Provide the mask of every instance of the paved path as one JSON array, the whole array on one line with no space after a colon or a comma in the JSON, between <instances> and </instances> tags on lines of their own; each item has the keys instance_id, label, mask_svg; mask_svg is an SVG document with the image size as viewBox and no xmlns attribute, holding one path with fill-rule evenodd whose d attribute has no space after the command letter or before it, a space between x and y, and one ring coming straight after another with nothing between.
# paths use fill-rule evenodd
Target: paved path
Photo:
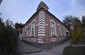
<instances>
[{"instance_id":1,"label":"paved path","mask_svg":"<svg viewBox=\"0 0 85 55\"><path fill-rule=\"evenodd\" d=\"M64 46L65 47L71 45L71 40L69 40L65 42L59 45L58 45L49 51L48 52L53 54L54 55L62 55L63 53Z\"/></svg>"},{"instance_id":2,"label":"paved path","mask_svg":"<svg viewBox=\"0 0 85 55\"><path fill-rule=\"evenodd\" d=\"M26 43L18 39L17 46L18 51L21 53L27 53L38 52L42 50L38 48L37 48Z\"/></svg>"},{"instance_id":3,"label":"paved path","mask_svg":"<svg viewBox=\"0 0 85 55\"><path fill-rule=\"evenodd\" d=\"M62 55L63 53L64 46L65 47L71 45L71 40L69 40L65 42L59 45L58 45L55 47L51 49L40 51L42 52L38 52L29 54L21 54L24 55Z\"/></svg>"}]
</instances>

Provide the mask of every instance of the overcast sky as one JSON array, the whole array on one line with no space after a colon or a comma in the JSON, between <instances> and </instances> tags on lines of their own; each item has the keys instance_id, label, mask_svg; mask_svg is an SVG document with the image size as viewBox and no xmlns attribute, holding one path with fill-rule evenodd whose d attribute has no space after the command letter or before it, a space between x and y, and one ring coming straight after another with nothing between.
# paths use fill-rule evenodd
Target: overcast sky
<instances>
[{"instance_id":1,"label":"overcast sky","mask_svg":"<svg viewBox=\"0 0 85 55\"><path fill-rule=\"evenodd\" d=\"M42 1L47 4L47 5L49 8L49 12L50 12L54 15L60 20L62 21L63 20L65 16L71 15L75 16L80 17L83 15L85 15L85 0L3 0L0 6L0 13L2 13L2 18L5 20L9 19L10 20L14 22L14 23L18 22L19 23L26 23L26 22L36 11L38 4L39 6L40 1Z\"/></svg>"}]
</instances>

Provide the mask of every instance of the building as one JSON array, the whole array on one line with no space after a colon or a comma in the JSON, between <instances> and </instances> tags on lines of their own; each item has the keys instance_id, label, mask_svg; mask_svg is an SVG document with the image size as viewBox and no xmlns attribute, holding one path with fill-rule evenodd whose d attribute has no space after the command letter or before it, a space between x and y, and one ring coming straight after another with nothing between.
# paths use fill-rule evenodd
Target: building
<instances>
[{"instance_id":1,"label":"building","mask_svg":"<svg viewBox=\"0 0 85 55\"><path fill-rule=\"evenodd\" d=\"M61 21L48 11L49 8L48 7L43 1L41 1L36 10L36 11L31 17L25 24L23 28L22 34L19 35L19 38L26 41L31 42L40 43L44 43L55 42L66 39L67 34L68 36L68 31L66 27L65 27Z\"/></svg>"}]
</instances>

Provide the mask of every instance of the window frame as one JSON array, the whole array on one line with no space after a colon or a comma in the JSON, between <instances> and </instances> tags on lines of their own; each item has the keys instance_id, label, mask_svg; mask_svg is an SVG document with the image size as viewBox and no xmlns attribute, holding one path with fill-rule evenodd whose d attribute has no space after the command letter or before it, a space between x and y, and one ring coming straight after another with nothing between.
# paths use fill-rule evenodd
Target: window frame
<instances>
[{"instance_id":1,"label":"window frame","mask_svg":"<svg viewBox=\"0 0 85 55\"><path fill-rule=\"evenodd\" d=\"M36 24L36 20L34 19L31 23L31 29L30 36L34 37L35 35L35 30ZM32 29L33 27L34 29L34 34L33 36ZM35 22L34 24L34 28L33 26L33 22Z\"/></svg>"},{"instance_id":2,"label":"window frame","mask_svg":"<svg viewBox=\"0 0 85 55\"><path fill-rule=\"evenodd\" d=\"M52 37L56 37L57 36L56 25L55 21L51 19L50 18L50 30L51 28L50 32L51 30L51 35ZM54 27L51 26L53 21L54 25L52 26ZM53 28L54 30L52 33L52 29ZM54 33L53 35L53 33L54 31Z\"/></svg>"}]
</instances>

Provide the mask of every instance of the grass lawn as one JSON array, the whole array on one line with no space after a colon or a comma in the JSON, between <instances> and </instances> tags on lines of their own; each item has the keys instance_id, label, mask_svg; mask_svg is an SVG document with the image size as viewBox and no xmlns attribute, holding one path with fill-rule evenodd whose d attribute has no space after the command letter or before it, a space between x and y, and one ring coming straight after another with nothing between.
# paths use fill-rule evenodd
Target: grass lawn
<instances>
[{"instance_id":1,"label":"grass lawn","mask_svg":"<svg viewBox=\"0 0 85 55\"><path fill-rule=\"evenodd\" d=\"M63 53L63 55L85 55L85 46L81 46L83 47L79 46L75 47L69 46L67 47L65 47Z\"/></svg>"}]
</instances>

